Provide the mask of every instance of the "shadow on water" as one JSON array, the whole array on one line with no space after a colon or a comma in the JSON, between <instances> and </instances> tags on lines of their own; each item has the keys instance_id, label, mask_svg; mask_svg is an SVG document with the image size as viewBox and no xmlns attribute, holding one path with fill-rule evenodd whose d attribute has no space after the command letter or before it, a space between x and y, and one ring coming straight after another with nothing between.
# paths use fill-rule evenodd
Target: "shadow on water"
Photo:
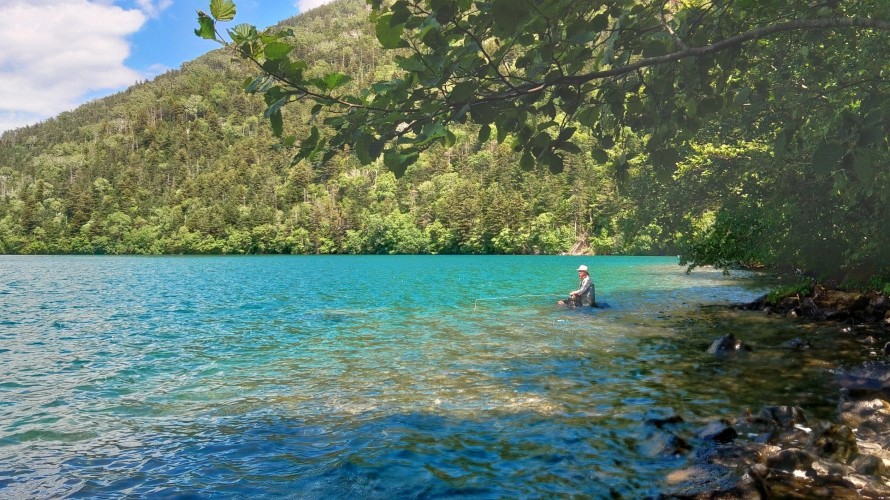
<instances>
[{"instance_id":1,"label":"shadow on water","mask_svg":"<svg viewBox=\"0 0 890 500\"><path fill-rule=\"evenodd\" d=\"M144 436L142 443L125 454L71 459L62 466L80 478L75 496L85 498L126 491L134 495L291 496L298 490L300 498L471 497L483 498L569 496L638 498L657 495L669 473L690 464L688 449L671 441L678 435L695 446L696 431L715 418L732 418L767 404L797 404L816 418L830 414L838 400L832 374L839 363L861 359L863 346L833 334L831 327L797 324L719 308L703 308L652 318L605 317L585 311L566 311L548 316L563 328L564 338L550 340L562 354L528 350L508 357L492 356L473 360L472 367L458 364L437 374L417 374L414 383L393 382L390 393L371 387L331 390L317 396L295 395L240 401L226 412L218 409L195 421L137 423ZM749 355L720 358L704 352L715 336L732 331L754 348ZM572 332L610 331L612 338L598 340L593 350ZM814 347L806 352L791 351L782 344L802 335L813 339ZM652 426L649 421L679 415L684 422L665 432ZM570 355L565 347L577 344L578 349Z\"/></svg>"},{"instance_id":2,"label":"shadow on water","mask_svg":"<svg viewBox=\"0 0 890 500\"><path fill-rule=\"evenodd\" d=\"M565 295L536 292L576 286L573 270L583 261L572 258L351 258L72 260L28 260L27 270L44 275L5 314L0 327L4 396L0 406L0 496L24 497L298 497L302 498L622 496L628 498L658 495L667 474L692 460L674 434L694 444L696 428L716 418L732 418L767 404L797 404L816 417L832 413L838 393L833 384L836 365L860 359L867 347L830 329L693 304L730 302L756 297L758 287L714 273L688 277L667 259L587 259L609 309L565 309L554 304ZM753 347L749 355L719 358L705 352L713 339L730 332ZM685 422L668 433L646 422L675 415ZM812 348L800 353L783 346L797 336L811 340ZM342 270L362 270L339 280ZM569 275L555 287L554 276Z\"/></svg>"},{"instance_id":3,"label":"shadow on water","mask_svg":"<svg viewBox=\"0 0 890 500\"><path fill-rule=\"evenodd\" d=\"M79 471L80 482L73 482L73 498L92 498L125 492L137 496L193 496L219 498L248 496L318 498L408 498L447 497L514 498L584 494L596 497L618 494L630 496L654 492L652 485L658 481L658 469L640 467L640 459L627 459L638 454L637 432L621 432L597 419L545 416L532 412L516 412L505 418L496 414L466 420L446 414L414 413L379 416L362 415L360 425L316 424L277 415L250 415L218 423L209 428L192 424L172 433L156 436L141 449L130 450L131 458L75 457L62 464L62 471ZM649 460L660 468L682 463L682 458L652 456Z\"/></svg>"}]
</instances>

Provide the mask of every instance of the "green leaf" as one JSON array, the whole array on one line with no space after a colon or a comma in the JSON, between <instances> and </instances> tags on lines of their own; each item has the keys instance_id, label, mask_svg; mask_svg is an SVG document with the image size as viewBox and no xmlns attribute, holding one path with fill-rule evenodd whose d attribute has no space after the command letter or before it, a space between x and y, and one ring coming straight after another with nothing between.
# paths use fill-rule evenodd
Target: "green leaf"
<instances>
[{"instance_id":1,"label":"green leaf","mask_svg":"<svg viewBox=\"0 0 890 500\"><path fill-rule=\"evenodd\" d=\"M318 149L320 132L317 127L313 126L310 131L310 136L302 140L301 141L300 149L298 155L302 158L309 158Z\"/></svg>"},{"instance_id":2,"label":"green leaf","mask_svg":"<svg viewBox=\"0 0 890 500\"><path fill-rule=\"evenodd\" d=\"M215 24L212 18L202 11L198 11L198 16L199 28L194 31L197 36L204 39L216 40Z\"/></svg>"},{"instance_id":3,"label":"green leaf","mask_svg":"<svg viewBox=\"0 0 890 500\"><path fill-rule=\"evenodd\" d=\"M858 149L853 160L853 170L862 185L869 186L873 183L877 172L874 155L868 150L864 149Z\"/></svg>"},{"instance_id":4,"label":"green leaf","mask_svg":"<svg viewBox=\"0 0 890 500\"><path fill-rule=\"evenodd\" d=\"M210 7L211 15L218 21L230 21L235 17L236 11L235 3L231 0L211 0Z\"/></svg>"},{"instance_id":5,"label":"green leaf","mask_svg":"<svg viewBox=\"0 0 890 500\"><path fill-rule=\"evenodd\" d=\"M397 54L394 59L397 65L403 69L410 72L420 72L425 71L426 67L420 54L414 54L410 57L405 57Z\"/></svg>"},{"instance_id":6,"label":"green leaf","mask_svg":"<svg viewBox=\"0 0 890 500\"><path fill-rule=\"evenodd\" d=\"M514 113L499 113L494 121L497 132L497 140L499 143L503 143L509 133L514 131L517 126L517 121Z\"/></svg>"},{"instance_id":7,"label":"green leaf","mask_svg":"<svg viewBox=\"0 0 890 500\"><path fill-rule=\"evenodd\" d=\"M572 142L565 142L558 145L558 149L562 150L570 154L579 154L583 151L579 146Z\"/></svg>"},{"instance_id":8,"label":"green leaf","mask_svg":"<svg viewBox=\"0 0 890 500\"><path fill-rule=\"evenodd\" d=\"M697 110L697 116L705 116L716 112L721 110L723 105L723 100L719 97L708 97L703 99L698 103Z\"/></svg>"},{"instance_id":9,"label":"green leaf","mask_svg":"<svg viewBox=\"0 0 890 500\"><path fill-rule=\"evenodd\" d=\"M576 114L576 120L582 125L591 129L595 127L598 121L599 117L599 113L597 109L593 106L588 107L584 108Z\"/></svg>"},{"instance_id":10,"label":"green leaf","mask_svg":"<svg viewBox=\"0 0 890 500\"><path fill-rule=\"evenodd\" d=\"M860 130L859 139L859 145L869 145L876 144L882 141L885 136L883 128L879 125L877 126L865 127Z\"/></svg>"},{"instance_id":11,"label":"green leaf","mask_svg":"<svg viewBox=\"0 0 890 500\"><path fill-rule=\"evenodd\" d=\"M276 60L285 58L294 48L294 47L288 44L280 42L274 42L267 44L264 48L264 54L267 59Z\"/></svg>"},{"instance_id":12,"label":"green leaf","mask_svg":"<svg viewBox=\"0 0 890 500\"><path fill-rule=\"evenodd\" d=\"M655 168L657 178L663 182L670 182L675 171L678 163L681 159L679 154L674 148L655 150L650 156L651 162Z\"/></svg>"},{"instance_id":13,"label":"green leaf","mask_svg":"<svg viewBox=\"0 0 890 500\"><path fill-rule=\"evenodd\" d=\"M777 159L785 156L788 152L790 144L794 136L794 129L787 128L778 133L773 145L774 155Z\"/></svg>"},{"instance_id":14,"label":"green leaf","mask_svg":"<svg viewBox=\"0 0 890 500\"><path fill-rule=\"evenodd\" d=\"M272 114L267 113L268 118L270 121L273 133L276 137L281 137L283 130L283 118L280 109L276 109Z\"/></svg>"},{"instance_id":15,"label":"green leaf","mask_svg":"<svg viewBox=\"0 0 890 500\"><path fill-rule=\"evenodd\" d=\"M331 73L324 76L323 80L328 90L333 90L350 82L352 79L351 77L345 74L341 73Z\"/></svg>"},{"instance_id":16,"label":"green leaf","mask_svg":"<svg viewBox=\"0 0 890 500\"><path fill-rule=\"evenodd\" d=\"M828 175L836 169L845 152L844 148L839 143L826 141L820 144L813 153L812 164L815 172L819 175Z\"/></svg>"},{"instance_id":17,"label":"green leaf","mask_svg":"<svg viewBox=\"0 0 890 500\"><path fill-rule=\"evenodd\" d=\"M642 53L643 57L655 57L663 55L669 53L669 48L666 43L660 40L650 40L644 47Z\"/></svg>"},{"instance_id":18,"label":"green leaf","mask_svg":"<svg viewBox=\"0 0 890 500\"><path fill-rule=\"evenodd\" d=\"M478 124L489 124L494 122L498 117L498 112L497 107L489 103L481 103L477 104L474 104L471 108L470 114L474 122Z\"/></svg>"},{"instance_id":19,"label":"green leaf","mask_svg":"<svg viewBox=\"0 0 890 500\"><path fill-rule=\"evenodd\" d=\"M491 129L490 125L486 123L480 128L478 136L478 143L484 143L488 141L491 133Z\"/></svg>"},{"instance_id":20,"label":"green leaf","mask_svg":"<svg viewBox=\"0 0 890 500\"><path fill-rule=\"evenodd\" d=\"M236 44L240 44L255 40L258 36L258 34L255 26L243 23L235 26L234 28L227 30L228 34Z\"/></svg>"},{"instance_id":21,"label":"green leaf","mask_svg":"<svg viewBox=\"0 0 890 500\"><path fill-rule=\"evenodd\" d=\"M566 38L570 43L583 44L593 41L599 36L598 30L594 30L591 22L588 22L582 19L577 19L566 27Z\"/></svg>"},{"instance_id":22,"label":"green leaf","mask_svg":"<svg viewBox=\"0 0 890 500\"><path fill-rule=\"evenodd\" d=\"M356 155L362 165L366 165L371 163L379 157L382 151L383 145L383 141L381 141L372 135L367 133L364 133L359 137L354 146Z\"/></svg>"},{"instance_id":23,"label":"green leaf","mask_svg":"<svg viewBox=\"0 0 890 500\"><path fill-rule=\"evenodd\" d=\"M591 151L591 158L599 164L605 164L609 159L609 155L605 150L598 148L593 148Z\"/></svg>"},{"instance_id":24,"label":"green leaf","mask_svg":"<svg viewBox=\"0 0 890 500\"><path fill-rule=\"evenodd\" d=\"M390 21L392 17L391 13L378 17L375 29L375 33L378 40L385 49L393 49L405 46L405 44L401 37L403 32L404 26L401 24L391 25Z\"/></svg>"},{"instance_id":25,"label":"green leaf","mask_svg":"<svg viewBox=\"0 0 890 500\"><path fill-rule=\"evenodd\" d=\"M534 150L541 151L549 147L552 138L548 133L544 132L540 132L533 137L531 143L530 147Z\"/></svg>"},{"instance_id":26,"label":"green leaf","mask_svg":"<svg viewBox=\"0 0 890 500\"><path fill-rule=\"evenodd\" d=\"M411 12L404 0L399 0L393 4L391 8L392 16L389 21L391 26L394 26L399 24L403 24L411 17Z\"/></svg>"},{"instance_id":27,"label":"green leaf","mask_svg":"<svg viewBox=\"0 0 890 500\"><path fill-rule=\"evenodd\" d=\"M521 157L519 165L523 171L530 171L534 169L535 162L534 159L530 153L526 151Z\"/></svg>"},{"instance_id":28,"label":"green leaf","mask_svg":"<svg viewBox=\"0 0 890 500\"><path fill-rule=\"evenodd\" d=\"M591 20L590 27L591 30L598 32L604 31L608 27L609 21L609 15L604 12L597 15Z\"/></svg>"},{"instance_id":29,"label":"green leaf","mask_svg":"<svg viewBox=\"0 0 890 500\"><path fill-rule=\"evenodd\" d=\"M288 64L283 67L283 73L290 84L298 85L303 83L303 71L307 66L304 61L295 61Z\"/></svg>"},{"instance_id":30,"label":"green leaf","mask_svg":"<svg viewBox=\"0 0 890 500\"><path fill-rule=\"evenodd\" d=\"M407 154L403 154L395 150L385 150L383 153L383 159L385 167L389 170L394 173L397 178L402 176L410 165L416 162L419 156L417 151L408 152Z\"/></svg>"},{"instance_id":31,"label":"green leaf","mask_svg":"<svg viewBox=\"0 0 890 500\"><path fill-rule=\"evenodd\" d=\"M553 174L558 174L564 172L564 161L562 157L558 154L551 152L546 152L542 160L548 165L549 171Z\"/></svg>"},{"instance_id":32,"label":"green leaf","mask_svg":"<svg viewBox=\"0 0 890 500\"><path fill-rule=\"evenodd\" d=\"M575 133L577 129L576 127L568 127L562 130L561 130L557 139L556 142L561 143L568 141Z\"/></svg>"},{"instance_id":33,"label":"green leaf","mask_svg":"<svg viewBox=\"0 0 890 500\"><path fill-rule=\"evenodd\" d=\"M492 0L492 16L494 24L499 33L512 35L516 33L523 22L528 17L530 8L528 0Z\"/></svg>"},{"instance_id":34,"label":"green leaf","mask_svg":"<svg viewBox=\"0 0 890 500\"><path fill-rule=\"evenodd\" d=\"M447 129L444 132L444 138L445 136L444 144L446 148L452 147L456 143L457 139L454 133Z\"/></svg>"},{"instance_id":35,"label":"green leaf","mask_svg":"<svg viewBox=\"0 0 890 500\"><path fill-rule=\"evenodd\" d=\"M266 91L270 87L273 80L267 75L261 75L250 81L245 85L245 92L250 94L261 93Z\"/></svg>"},{"instance_id":36,"label":"green leaf","mask_svg":"<svg viewBox=\"0 0 890 500\"><path fill-rule=\"evenodd\" d=\"M451 101L462 102L466 101L473 96L477 86L475 83L467 81L456 84L449 93L449 98Z\"/></svg>"}]
</instances>

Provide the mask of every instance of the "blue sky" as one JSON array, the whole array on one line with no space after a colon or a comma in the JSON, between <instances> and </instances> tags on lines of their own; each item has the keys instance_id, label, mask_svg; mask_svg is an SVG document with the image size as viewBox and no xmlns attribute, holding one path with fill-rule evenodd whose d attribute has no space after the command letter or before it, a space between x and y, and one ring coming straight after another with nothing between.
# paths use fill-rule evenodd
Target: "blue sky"
<instances>
[{"instance_id":1,"label":"blue sky","mask_svg":"<svg viewBox=\"0 0 890 500\"><path fill-rule=\"evenodd\" d=\"M196 10L209 11L210 0L0 0L0 132L40 122L94 99L120 91L139 81L148 80L218 47L214 42L200 39L193 34L197 24ZM233 24L248 23L263 28L325 3L330 0L236 0L237 14Z\"/></svg>"}]
</instances>

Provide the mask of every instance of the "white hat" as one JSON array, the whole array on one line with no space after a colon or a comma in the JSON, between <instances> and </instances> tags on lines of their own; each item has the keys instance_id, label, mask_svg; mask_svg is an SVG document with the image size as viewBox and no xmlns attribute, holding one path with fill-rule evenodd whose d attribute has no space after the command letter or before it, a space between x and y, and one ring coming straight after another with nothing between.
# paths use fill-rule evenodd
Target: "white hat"
<instances>
[{"instance_id":1,"label":"white hat","mask_svg":"<svg viewBox=\"0 0 890 500\"><path fill-rule=\"evenodd\" d=\"M588 272L588 268L586 265L582 265L576 270L580 272L582 271L586 273Z\"/></svg>"}]
</instances>

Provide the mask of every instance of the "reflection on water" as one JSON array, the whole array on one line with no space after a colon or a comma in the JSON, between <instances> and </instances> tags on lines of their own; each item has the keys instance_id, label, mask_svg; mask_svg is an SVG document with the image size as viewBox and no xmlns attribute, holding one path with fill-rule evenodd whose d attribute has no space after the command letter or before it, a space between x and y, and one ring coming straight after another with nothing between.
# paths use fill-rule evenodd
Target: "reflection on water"
<instances>
[{"instance_id":1,"label":"reflection on water","mask_svg":"<svg viewBox=\"0 0 890 500\"><path fill-rule=\"evenodd\" d=\"M685 275L675 260L663 258L454 257L126 258L2 257L0 271L0 491L12 497L251 496L349 497L622 495L630 497L658 494L666 475L689 459L653 451L646 419L680 415L690 426L770 404L798 404L817 417L832 414L837 399L831 372L838 359L860 357L864 346L814 327L700 304L723 304L753 299L769 285L750 276L726 277L712 270ZM591 266L599 298L612 306L602 310L562 308L554 302L576 286L574 270L581 262ZM719 359L705 353L711 341L729 331L754 347L749 356ZM813 349L798 353L782 345L795 337L812 339Z\"/></svg>"}]
</instances>

